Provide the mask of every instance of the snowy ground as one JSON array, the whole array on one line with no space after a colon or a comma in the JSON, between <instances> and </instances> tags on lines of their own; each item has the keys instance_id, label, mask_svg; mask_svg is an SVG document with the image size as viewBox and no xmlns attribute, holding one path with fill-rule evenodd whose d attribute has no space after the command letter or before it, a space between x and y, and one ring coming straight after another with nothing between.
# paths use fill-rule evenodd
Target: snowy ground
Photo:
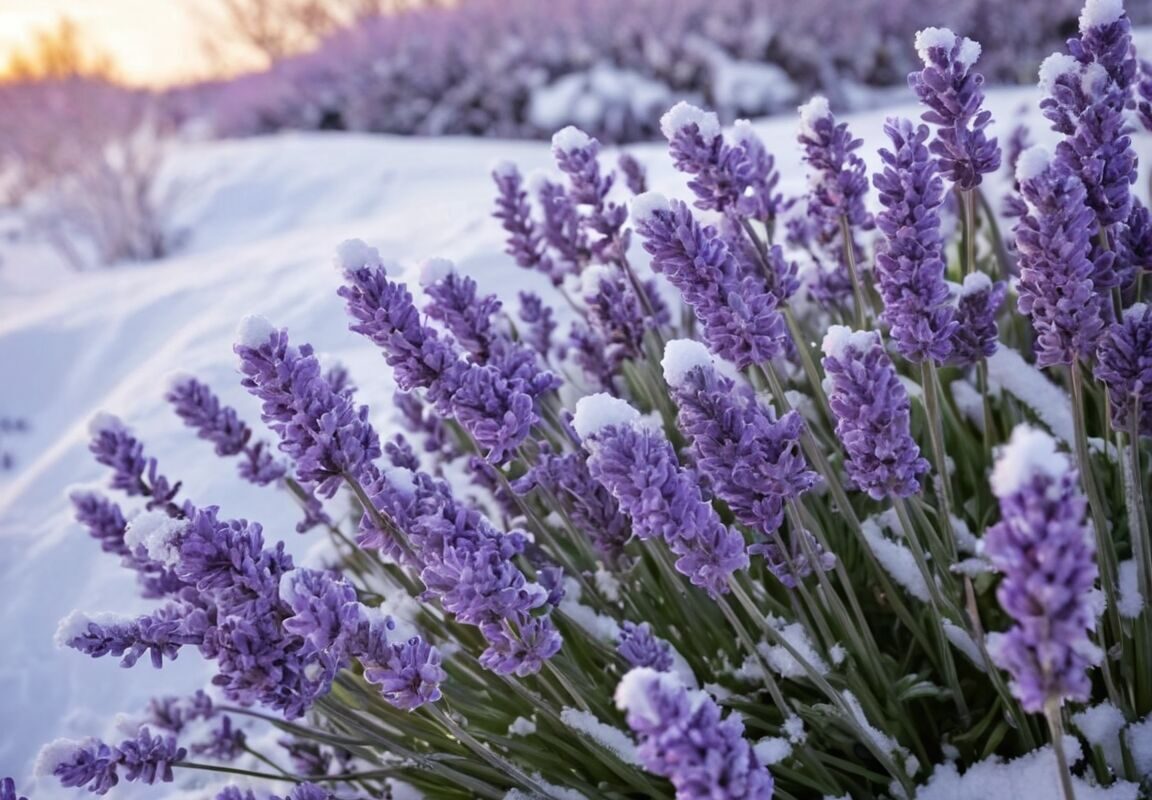
<instances>
[{"instance_id":1,"label":"snowy ground","mask_svg":"<svg viewBox=\"0 0 1152 800\"><path fill-rule=\"evenodd\" d=\"M141 607L130 578L72 523L65 487L107 477L87 455L85 421L98 409L118 414L138 431L167 476L185 481L184 495L201 504L220 504L226 516L256 518L299 553L310 545L292 532L293 510L273 491L249 487L177 422L162 399L166 372L187 370L208 381L253 424L259 424L256 404L239 388L230 347L235 326L243 314L259 312L347 364L382 424L387 424L390 383L385 365L368 344L348 331L329 258L335 245L349 236L363 238L409 269L431 255L451 258L486 287L513 301L516 289L547 287L502 255L502 230L490 216L492 189L487 167L497 159L514 159L527 171L549 165L548 148L543 144L444 139L424 140L316 134L186 146L175 155L174 168L188 189L182 220L194 233L188 249L164 262L84 275L57 270L45 254L0 242L0 414L27 417L33 429L10 443L19 464L14 473L0 476L0 587L0 776L11 773L28 794L39 799L74 795L48 783L37 787L26 775L40 744L58 735L103 734L118 711L137 712L153 694L187 691L204 679L204 667L191 652L160 673L143 664L130 673L117 667L114 658L93 661L51 643L56 622L74 608L127 611ZM803 179L794 142L795 119L777 118L757 125L785 174L784 191L796 191ZM682 181L671 171L660 145L632 149L649 166L653 188L683 196ZM996 92L990 104L1006 136L1021 106L1036 99L1029 89ZM865 142L864 157L874 164L884 112L846 117ZM886 112L916 115L911 105Z\"/></svg>"}]
</instances>

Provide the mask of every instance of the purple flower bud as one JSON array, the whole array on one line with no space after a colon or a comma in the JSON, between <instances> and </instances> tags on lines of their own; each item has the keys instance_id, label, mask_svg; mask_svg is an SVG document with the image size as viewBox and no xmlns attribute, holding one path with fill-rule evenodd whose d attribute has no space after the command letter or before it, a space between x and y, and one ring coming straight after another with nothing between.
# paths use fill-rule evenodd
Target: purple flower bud
<instances>
[{"instance_id":1,"label":"purple flower bud","mask_svg":"<svg viewBox=\"0 0 1152 800\"><path fill-rule=\"evenodd\" d=\"M86 787L93 793L104 794L119 782L118 770L123 769L125 781L138 781L148 784L173 781L172 765L186 757L187 751L177 746L175 737L153 737L145 726L134 738L128 739L113 747L94 739L82 741L57 740L43 749L38 760L37 771L56 776L64 787Z\"/></svg>"},{"instance_id":2,"label":"purple flower bud","mask_svg":"<svg viewBox=\"0 0 1152 800\"><path fill-rule=\"evenodd\" d=\"M176 605L168 605L151 614L131 618L105 614L92 616L75 611L61 622L56 634L56 644L77 650L94 658L109 655L121 657L121 667L133 667L145 653L149 654L153 667L160 668L165 660L174 660L183 646L203 643L203 633L199 619L191 609Z\"/></svg>"},{"instance_id":3,"label":"purple flower bud","mask_svg":"<svg viewBox=\"0 0 1152 800\"><path fill-rule=\"evenodd\" d=\"M279 598L291 609L292 615L285 618L282 624L285 630L302 638L318 651L340 646L342 636L357 624L360 608L354 587L344 579L315 570L299 568L284 573L279 584Z\"/></svg>"},{"instance_id":4,"label":"purple flower bud","mask_svg":"<svg viewBox=\"0 0 1152 800\"><path fill-rule=\"evenodd\" d=\"M28 800L28 798L22 796L18 796L14 780L6 777L0 780L0 800Z\"/></svg>"},{"instance_id":5,"label":"purple flower bud","mask_svg":"<svg viewBox=\"0 0 1152 800\"><path fill-rule=\"evenodd\" d=\"M330 498L348 475L355 476L380 454L379 439L367 419L367 406L355 408L347 395L335 392L322 376L319 363L308 344L296 347L289 344L286 330L276 330L263 318L247 317L241 324L240 341L234 346L244 378L241 383L262 402L262 419L281 437L280 449L295 461L298 478L303 482L316 482L318 492Z\"/></svg>"},{"instance_id":6,"label":"purple flower bud","mask_svg":"<svg viewBox=\"0 0 1152 800\"><path fill-rule=\"evenodd\" d=\"M350 329L366 336L381 348L402 391L423 388L441 413L452 415L487 452L487 458L494 463L501 463L521 444L536 421L532 397L556 384L550 373L539 373L540 383L526 382L522 376L509 376L496 366L465 363L429 326L423 324L404 285L389 282L383 265L363 261L367 256L356 257L350 255L343 272L349 284L339 289L355 322Z\"/></svg>"},{"instance_id":7,"label":"purple flower bud","mask_svg":"<svg viewBox=\"0 0 1152 800\"><path fill-rule=\"evenodd\" d=\"M926 28L916 35L916 46L925 68L909 75L908 82L922 103L930 109L921 118L937 127L937 136L930 145L931 152L939 159L941 174L963 190L971 190L980 185L983 175L999 170L1001 154L996 139L987 137L986 130L992 121L991 113L982 108L984 76L971 70L981 53L981 46L970 39L960 37L945 28Z\"/></svg>"},{"instance_id":8,"label":"purple flower bud","mask_svg":"<svg viewBox=\"0 0 1152 800\"><path fill-rule=\"evenodd\" d=\"M492 215L500 220L504 229L508 234L505 252L512 256L521 268L536 270L558 282L561 276L552 260L548 257L541 233L532 219L527 191L523 187L523 181L517 166L509 162L502 162L493 169L492 176L497 186L496 209Z\"/></svg>"},{"instance_id":9,"label":"purple flower bud","mask_svg":"<svg viewBox=\"0 0 1152 800\"><path fill-rule=\"evenodd\" d=\"M562 640L550 617L531 617L520 622L516 630L494 623L482 626L482 632L489 645L478 659L483 667L497 673L507 675L513 674L522 677L538 672L546 661L560 651Z\"/></svg>"},{"instance_id":10,"label":"purple flower bud","mask_svg":"<svg viewBox=\"0 0 1152 800\"><path fill-rule=\"evenodd\" d=\"M706 349L698 343L688 340L674 340L667 345L663 362L665 376L679 409L678 424L690 442L690 449L697 469L710 480L717 496L727 504L738 521L752 529L762 539L767 539L781 526L784 516L784 502L798 498L819 482L819 476L809 468L798 443L805 424L797 412L790 412L777 420L748 393L716 370Z\"/></svg>"},{"instance_id":11,"label":"purple flower bud","mask_svg":"<svg viewBox=\"0 0 1152 800\"><path fill-rule=\"evenodd\" d=\"M1152 61L1140 60L1139 65L1139 81L1137 85L1137 91L1139 99L1137 106L1140 120L1148 131L1152 131Z\"/></svg>"},{"instance_id":12,"label":"purple flower bud","mask_svg":"<svg viewBox=\"0 0 1152 800\"><path fill-rule=\"evenodd\" d=\"M189 749L194 754L204 756L219 762L232 762L246 752L247 736L243 730L236 728L230 716L221 714L209 732L207 739L191 744Z\"/></svg>"},{"instance_id":13,"label":"purple flower bud","mask_svg":"<svg viewBox=\"0 0 1152 800\"><path fill-rule=\"evenodd\" d=\"M674 662L671 653L671 644L655 636L651 630L651 626L647 623L636 624L625 620L621 626L621 633L616 652L633 668L640 667L648 667L660 672L667 672L671 670Z\"/></svg>"},{"instance_id":14,"label":"purple flower bud","mask_svg":"<svg viewBox=\"0 0 1152 800\"><path fill-rule=\"evenodd\" d=\"M1105 310L1093 279L1100 267L1090 259L1093 213L1085 204L1086 197L1083 183L1060 161L1052 162L1046 151L1034 146L1022 155L1017 173L1029 213L1018 222L1015 230L1020 264L1019 310L1031 320L1038 366L1069 365L1092 353L1103 331ZM1111 261L1113 253L1101 254L1098 261Z\"/></svg>"},{"instance_id":15,"label":"purple flower bud","mask_svg":"<svg viewBox=\"0 0 1152 800\"><path fill-rule=\"evenodd\" d=\"M1107 387L1112 425L1117 431L1128 432L1133 423L1133 414L1136 414L1135 428L1139 436L1152 438L1152 307L1139 302L1126 310L1121 320L1112 324L1102 338L1097 352L1098 362L1094 376Z\"/></svg>"},{"instance_id":16,"label":"purple flower bud","mask_svg":"<svg viewBox=\"0 0 1152 800\"><path fill-rule=\"evenodd\" d=\"M620 172L624 175L626 184L633 195L645 193L648 189L646 171L643 165L630 153L622 152L618 159L618 165Z\"/></svg>"},{"instance_id":17,"label":"purple flower bud","mask_svg":"<svg viewBox=\"0 0 1152 800\"><path fill-rule=\"evenodd\" d=\"M171 384L166 399L172 404L177 415L202 438L214 443L217 456L245 455L245 459L240 464L240 475L256 485L267 485L280 479L285 474L285 467L274 460L267 445L262 442L252 442L252 431L238 416L235 410L221 404L219 399L207 386L189 375L179 378Z\"/></svg>"},{"instance_id":18,"label":"purple flower bud","mask_svg":"<svg viewBox=\"0 0 1152 800\"><path fill-rule=\"evenodd\" d=\"M958 328L945 280L946 258L938 210L943 203L944 187L927 146L928 128L924 125L914 127L909 120L888 118L883 128L893 143L893 152L882 148L879 153L886 168L873 179L884 210L875 219L885 238L886 248L877 255L875 276L885 307L883 315L900 354L914 363L930 360L942 364L952 352L952 337Z\"/></svg>"},{"instance_id":19,"label":"purple flower bud","mask_svg":"<svg viewBox=\"0 0 1152 800\"><path fill-rule=\"evenodd\" d=\"M522 334L523 340L536 350L541 357L548 359L552 349L552 337L557 327L552 307L545 304L539 296L530 292L520 292L518 296L520 301L519 319L527 325Z\"/></svg>"},{"instance_id":20,"label":"purple flower bud","mask_svg":"<svg viewBox=\"0 0 1152 800\"><path fill-rule=\"evenodd\" d=\"M671 155L678 170L692 176L688 185L697 198L695 206L702 209L741 214L767 223L779 212L781 196L774 192L779 177L772 157L746 121L737 124L735 141L732 145L723 141L717 116L681 101L661 118L661 129L668 141Z\"/></svg>"},{"instance_id":21,"label":"purple flower bud","mask_svg":"<svg viewBox=\"0 0 1152 800\"><path fill-rule=\"evenodd\" d=\"M646 331L655 323L647 317L637 295L620 269L609 265L593 265L584 271L582 297L587 310L587 317L594 331L606 345L606 358L611 369L616 370L624 361L640 359L643 355L643 344Z\"/></svg>"},{"instance_id":22,"label":"purple flower bud","mask_svg":"<svg viewBox=\"0 0 1152 800\"><path fill-rule=\"evenodd\" d=\"M1086 193L1085 201L1095 216L1090 236L1097 237L1097 227L1104 229L1110 242L1120 234L1117 228L1128 221L1132 200L1131 186L1137 179L1137 161L1130 137L1126 110L1136 76L1137 64L1131 49L1131 26L1121 4L1089 4L1080 18L1080 37L1068 40L1069 55L1054 54L1041 65L1040 86L1048 96L1041 102L1042 111L1064 137L1056 149L1056 158L1083 183ZM1105 291L1117 285L1117 277L1108 264L1098 261L1095 277L1097 291Z\"/></svg>"},{"instance_id":23,"label":"purple flower bud","mask_svg":"<svg viewBox=\"0 0 1152 800\"><path fill-rule=\"evenodd\" d=\"M804 160L810 167L810 195L808 213L814 219L831 221L838 226L841 217L847 220L850 227L870 231L874 225L872 216L866 209L864 200L868 187L865 163L856 152L862 145L862 140L852 138L846 123L837 123L829 108L827 98L817 96L800 108L801 127L798 139L804 150Z\"/></svg>"},{"instance_id":24,"label":"purple flower bud","mask_svg":"<svg viewBox=\"0 0 1152 800\"><path fill-rule=\"evenodd\" d=\"M624 226L628 216L626 207L607 199L614 183L614 174L602 174L598 161L600 142L574 127L570 126L556 133L552 140L552 152L558 166L568 177L572 201L578 205L588 207L588 212L580 217L582 226L596 237L590 240L590 249L600 260L620 264L624 262L630 236Z\"/></svg>"},{"instance_id":25,"label":"purple flower bud","mask_svg":"<svg viewBox=\"0 0 1152 800\"><path fill-rule=\"evenodd\" d=\"M975 271L966 276L958 291L956 314L957 325L951 339L952 351L949 361L953 364L966 365L973 364L994 354L998 345L998 327L996 319L1005 298L1007 290L1004 281L993 282L984 272Z\"/></svg>"},{"instance_id":26,"label":"purple flower bud","mask_svg":"<svg viewBox=\"0 0 1152 800\"><path fill-rule=\"evenodd\" d=\"M587 233L576 207L576 201L560 184L541 179L536 188L537 196L543 216L542 231L545 240L555 255L557 267L553 272L553 284L559 286L566 274L579 274L591 259L592 253Z\"/></svg>"},{"instance_id":27,"label":"purple flower bud","mask_svg":"<svg viewBox=\"0 0 1152 800\"><path fill-rule=\"evenodd\" d=\"M835 325L830 328L823 342L824 358L822 362L827 376L825 387L831 409L836 420L836 433L846 452L845 470L854 484L877 500L889 497L907 497L919 491L919 477L929 468L910 432L910 403L908 395L883 347L877 332L854 332L844 326Z\"/></svg>"},{"instance_id":28,"label":"purple flower bud","mask_svg":"<svg viewBox=\"0 0 1152 800\"><path fill-rule=\"evenodd\" d=\"M743 269L715 228L700 225L686 204L650 193L636 198L633 203L633 216L637 231L644 240L644 249L652 255L652 270L665 275L692 308L701 322L703 337L711 350L741 369L769 361L783 351L785 334L784 322L777 309L777 300L761 279L743 274Z\"/></svg>"},{"instance_id":29,"label":"purple flower bud","mask_svg":"<svg viewBox=\"0 0 1152 800\"><path fill-rule=\"evenodd\" d=\"M618 685L615 695L616 705L626 712L627 724L640 738L637 755L646 770L669 779L676 790L676 797L686 800L769 800L773 793L773 777L759 761L743 734L744 728L739 715L734 713L722 720L719 706L703 692L688 689L673 674L642 667L628 672Z\"/></svg>"},{"instance_id":30,"label":"purple flower bud","mask_svg":"<svg viewBox=\"0 0 1152 800\"><path fill-rule=\"evenodd\" d=\"M748 562L743 537L723 524L712 507L703 497L697 476L679 467L674 449L662 433L640 424L637 411L623 401L601 394L583 398L578 402L574 425L590 454L588 462L590 474L608 489L631 519L634 532L642 541L661 536L677 559L675 567L695 584L715 596L727 592L729 578L737 570L747 568Z\"/></svg>"},{"instance_id":31,"label":"purple flower bud","mask_svg":"<svg viewBox=\"0 0 1152 800\"><path fill-rule=\"evenodd\" d=\"M1079 490L1077 473L1049 435L1026 426L1019 426L998 458L991 477L992 488L1000 503L1001 519L985 536L985 553L1004 577L996 593L1001 605L1016 624L1005 633L989 638L989 650L995 662L1011 674L1011 689L1027 712L1041 712L1048 700L1085 702L1092 696L1088 671L1102 656L1088 636L1096 621L1089 596L1097 577L1094 536L1085 520L1087 504Z\"/></svg>"},{"instance_id":32,"label":"purple flower bud","mask_svg":"<svg viewBox=\"0 0 1152 800\"><path fill-rule=\"evenodd\" d=\"M371 663L364 662L364 679L379 687L385 700L399 709L411 711L429 702L435 702L441 698L440 684L447 675L440 666L441 659L439 651L416 636L401 644L391 644L387 661Z\"/></svg>"},{"instance_id":33,"label":"purple flower bud","mask_svg":"<svg viewBox=\"0 0 1152 800\"><path fill-rule=\"evenodd\" d=\"M148 509L164 506L176 509L172 501L181 486L180 481L172 485L165 476L157 473L157 460L143 456L143 446L119 419L111 415L99 414L89 423L89 430L92 437L89 447L97 462L113 469L113 475L110 485L132 496L148 497Z\"/></svg>"}]
</instances>

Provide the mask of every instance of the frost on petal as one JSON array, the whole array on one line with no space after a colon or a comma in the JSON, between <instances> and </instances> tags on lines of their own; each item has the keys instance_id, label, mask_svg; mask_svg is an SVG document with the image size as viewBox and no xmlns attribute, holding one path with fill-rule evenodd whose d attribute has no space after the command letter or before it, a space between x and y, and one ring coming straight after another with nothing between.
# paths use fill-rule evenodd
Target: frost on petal
<instances>
[{"instance_id":1,"label":"frost on petal","mask_svg":"<svg viewBox=\"0 0 1152 800\"><path fill-rule=\"evenodd\" d=\"M635 424L640 418L639 412L625 401L605 393L598 393L581 398L577 403L573 422L573 426L581 439L587 439L602 429L609 426L626 426Z\"/></svg>"},{"instance_id":2,"label":"frost on petal","mask_svg":"<svg viewBox=\"0 0 1152 800\"><path fill-rule=\"evenodd\" d=\"M690 371L695 368L703 366L712 366L714 362L712 355L705 345L695 340L683 339L675 339L667 343L661 365L665 379L669 385L675 387L682 384Z\"/></svg>"},{"instance_id":3,"label":"frost on petal","mask_svg":"<svg viewBox=\"0 0 1152 800\"><path fill-rule=\"evenodd\" d=\"M1119 20L1125 12L1123 0L1087 0L1079 18L1079 29L1081 33L1086 33L1089 29L1107 26Z\"/></svg>"},{"instance_id":4,"label":"frost on petal","mask_svg":"<svg viewBox=\"0 0 1152 800\"><path fill-rule=\"evenodd\" d=\"M645 192L634 197L630 204L630 217L634 222L649 221L657 211L669 212L669 203L665 195L655 192Z\"/></svg>"},{"instance_id":5,"label":"frost on petal","mask_svg":"<svg viewBox=\"0 0 1152 800\"><path fill-rule=\"evenodd\" d=\"M680 131L691 125L695 124L700 135L706 142L710 142L720 135L720 125L717 115L712 112L707 112L682 100L675 105L661 117L660 124L661 131L666 138L670 140Z\"/></svg>"},{"instance_id":6,"label":"frost on petal","mask_svg":"<svg viewBox=\"0 0 1152 800\"><path fill-rule=\"evenodd\" d=\"M455 272L455 265L450 260L439 258L433 258L427 260L421 265L419 275L419 284L423 287L428 287L446 278Z\"/></svg>"},{"instance_id":7,"label":"frost on petal","mask_svg":"<svg viewBox=\"0 0 1152 800\"><path fill-rule=\"evenodd\" d=\"M1024 150L1018 159L1016 169L1016 179L1021 182L1037 178L1051 165L1051 153L1043 147L1037 145Z\"/></svg>"},{"instance_id":8,"label":"frost on petal","mask_svg":"<svg viewBox=\"0 0 1152 800\"><path fill-rule=\"evenodd\" d=\"M1058 79L1066 74L1078 74L1081 68L1080 62L1066 53L1058 52L1050 55L1040 65L1038 75L1039 85L1044 94L1051 95Z\"/></svg>"},{"instance_id":9,"label":"frost on petal","mask_svg":"<svg viewBox=\"0 0 1152 800\"><path fill-rule=\"evenodd\" d=\"M236 345L257 349L268 342L275 332L275 328L265 317L257 315L247 315L240 321L236 335Z\"/></svg>"},{"instance_id":10,"label":"frost on petal","mask_svg":"<svg viewBox=\"0 0 1152 800\"><path fill-rule=\"evenodd\" d=\"M585 148L591 144L593 140L587 133L574 126L567 126L554 134L551 141L553 150L568 153Z\"/></svg>"},{"instance_id":11,"label":"frost on petal","mask_svg":"<svg viewBox=\"0 0 1152 800\"><path fill-rule=\"evenodd\" d=\"M927 65L931 62L930 49L940 48L950 52L956 41L956 34L948 28L928 27L918 32L915 37L914 45L920 58Z\"/></svg>"},{"instance_id":12,"label":"frost on petal","mask_svg":"<svg viewBox=\"0 0 1152 800\"><path fill-rule=\"evenodd\" d=\"M812 137L817 136L815 126L818 121L832 117L827 97L816 95L798 109L800 117L800 129L802 134Z\"/></svg>"},{"instance_id":13,"label":"frost on petal","mask_svg":"<svg viewBox=\"0 0 1152 800\"><path fill-rule=\"evenodd\" d=\"M342 242L337 246L332 264L338 271L345 272L368 266L374 267L382 264L380 255L377 249L368 245L360 239L349 239Z\"/></svg>"}]
</instances>

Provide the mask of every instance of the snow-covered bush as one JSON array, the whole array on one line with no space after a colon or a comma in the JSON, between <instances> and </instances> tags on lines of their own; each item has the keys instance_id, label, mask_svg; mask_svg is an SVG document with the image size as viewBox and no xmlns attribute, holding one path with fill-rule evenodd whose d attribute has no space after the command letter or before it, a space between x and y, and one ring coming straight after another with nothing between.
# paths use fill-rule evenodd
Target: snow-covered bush
<instances>
[{"instance_id":1,"label":"snow-covered bush","mask_svg":"<svg viewBox=\"0 0 1152 800\"><path fill-rule=\"evenodd\" d=\"M80 269L128 260L149 260L167 255L180 240L171 226L171 210L176 197L174 187L162 185L161 176L169 134L155 97L146 92L127 89L100 78L76 77L0 83L0 104L6 122L0 130L0 198L5 205L19 209L31 235L47 240L73 268Z\"/></svg>"},{"instance_id":2,"label":"snow-covered bush","mask_svg":"<svg viewBox=\"0 0 1152 800\"><path fill-rule=\"evenodd\" d=\"M659 120L689 202L644 191L644 171L625 158L619 173L600 162L600 142L571 126L555 133L551 149L562 178L528 185L513 163L492 169L509 261L549 278L564 305L524 292L514 313L443 259L426 262L410 287L375 249L356 239L339 245L334 259L351 329L380 351L400 391L392 398L367 398L299 335L254 315L241 321L233 353L267 430L254 429L195 377L176 376L165 394L177 417L245 479L300 505L300 528L331 536L331 570L300 567L256 521L226 519L207 499L186 497L171 465L159 465L124 421L103 414L92 421L90 448L121 500L86 490L72 494L77 518L106 552L118 556L158 608L135 618L76 611L59 624L59 644L130 667L198 654L213 667L212 693L156 701L117 742L57 741L44 748L39 767L65 784L104 793L119 781L172 781L176 771L213 769L293 784L291 800L410 794L439 798L848 798L1135 800L1152 788L1152 551L1146 487L1152 477L1152 221L1131 190L1136 174L1132 107L1152 99L1131 54L1129 21L1118 0L1088 0L1077 36L1042 69L1043 109L1060 138L1052 152L1029 148L1017 157L1011 251L983 193L1003 159L984 106L979 44L939 27L917 33L921 65L910 77L923 122L890 117L878 172L868 173L858 140L821 96L800 107L797 141L810 176L803 196L782 197L772 154L747 123L724 130L715 114L681 102ZM363 400L396 409L405 433L378 432ZM276 725L286 738L262 748L246 737L252 719ZM222 800L255 798L254 790L229 787Z\"/></svg>"},{"instance_id":3,"label":"snow-covered bush","mask_svg":"<svg viewBox=\"0 0 1152 800\"><path fill-rule=\"evenodd\" d=\"M911 34L929 24L946 24L985 43L984 73L993 80L1032 80L1035 63L1075 24L1076 0L1021 0L1006 5L998 0L652 0L467 0L451 7L418 8L401 14L369 18L324 40L315 51L281 61L266 72L182 93L182 105L192 113L209 113L221 135L243 135L285 128L333 128L409 134L479 134L508 137L545 137L562 124L579 124L608 143L656 135L650 104L658 97L704 103L726 120L775 112L790 107L799 95L821 90L841 107L866 101L868 87L899 85L916 63Z\"/></svg>"}]
</instances>

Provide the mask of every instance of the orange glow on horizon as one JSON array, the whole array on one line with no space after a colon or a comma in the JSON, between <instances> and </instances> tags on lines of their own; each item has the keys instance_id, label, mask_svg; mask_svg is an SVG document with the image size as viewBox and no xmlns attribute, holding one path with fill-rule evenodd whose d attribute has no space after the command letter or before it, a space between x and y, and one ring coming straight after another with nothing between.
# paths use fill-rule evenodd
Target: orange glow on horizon
<instances>
[{"instance_id":1,"label":"orange glow on horizon","mask_svg":"<svg viewBox=\"0 0 1152 800\"><path fill-rule=\"evenodd\" d=\"M111 57L117 79L132 85L165 86L216 76L237 70L225 70L210 62L202 46L202 13L211 11L212 0L0 0L0 70L15 53L27 52L38 33L55 28L64 17L75 23L89 48Z\"/></svg>"}]
</instances>

